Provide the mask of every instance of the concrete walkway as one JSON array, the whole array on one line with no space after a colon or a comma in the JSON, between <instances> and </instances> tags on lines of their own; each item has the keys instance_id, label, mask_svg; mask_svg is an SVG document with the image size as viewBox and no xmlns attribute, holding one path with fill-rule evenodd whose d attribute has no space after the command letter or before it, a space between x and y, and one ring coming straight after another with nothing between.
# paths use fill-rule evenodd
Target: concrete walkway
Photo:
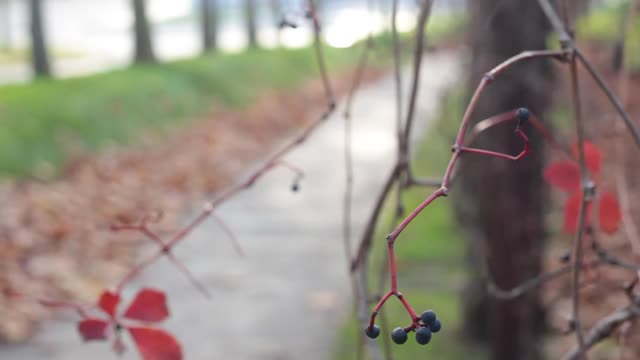
<instances>
[{"instance_id":1,"label":"concrete walkway","mask_svg":"<svg viewBox=\"0 0 640 360\"><path fill-rule=\"evenodd\" d=\"M306 175L297 194L290 191L292 174L280 168L268 174L253 187L219 208L218 215L225 219L241 240L248 255L244 258L237 257L222 230L213 222L207 222L193 233L177 250L177 254L213 294L211 301L205 298L174 268L163 261L151 268L132 287L155 286L168 291L172 316L165 325L184 345L186 359L274 359L329 359L341 325L350 310L350 293L341 236L342 199L344 186L343 155L343 121L337 114L324 125L303 145L287 156L287 160L305 169ZM368 86L360 92L354 105L355 187L354 219L355 233L359 234L381 185L395 157L393 80L390 76ZM71 318L46 325L32 343L26 346L0 348L0 358L4 360L103 360L116 358L106 343L82 344ZM416 133L422 133L438 106L439 99L446 87L458 78L460 64L454 53L429 55L425 60L419 104ZM139 359L132 344L123 359Z\"/></svg>"}]
</instances>

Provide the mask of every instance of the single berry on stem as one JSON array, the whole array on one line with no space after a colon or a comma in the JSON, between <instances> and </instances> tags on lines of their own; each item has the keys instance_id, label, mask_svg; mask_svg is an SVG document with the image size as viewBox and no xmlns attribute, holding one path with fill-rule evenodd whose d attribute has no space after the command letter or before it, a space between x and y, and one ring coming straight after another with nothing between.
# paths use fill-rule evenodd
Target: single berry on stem
<instances>
[{"instance_id":1,"label":"single berry on stem","mask_svg":"<svg viewBox=\"0 0 640 360\"><path fill-rule=\"evenodd\" d=\"M425 325L429 325L432 324L437 319L436 314L433 310L426 310L428 311L424 311L421 315L421 319L422 321Z\"/></svg>"},{"instance_id":2,"label":"single berry on stem","mask_svg":"<svg viewBox=\"0 0 640 360\"><path fill-rule=\"evenodd\" d=\"M430 328L431 332L436 333L440 331L441 329L441 321L436 319L433 323L429 325L429 330Z\"/></svg>"},{"instance_id":3,"label":"single berry on stem","mask_svg":"<svg viewBox=\"0 0 640 360\"><path fill-rule=\"evenodd\" d=\"M365 329L365 333L369 338L374 339L378 337L380 333L380 328L376 325L374 323L373 327L368 327Z\"/></svg>"},{"instance_id":4,"label":"single berry on stem","mask_svg":"<svg viewBox=\"0 0 640 360\"><path fill-rule=\"evenodd\" d=\"M425 345L429 343L431 339L432 335L432 333L430 329L426 327L420 327L416 332L416 341L421 345Z\"/></svg>"},{"instance_id":5,"label":"single berry on stem","mask_svg":"<svg viewBox=\"0 0 640 360\"><path fill-rule=\"evenodd\" d=\"M408 337L407 333L403 328L399 327L393 330L391 336L393 341L397 344L403 344L407 341Z\"/></svg>"},{"instance_id":6,"label":"single berry on stem","mask_svg":"<svg viewBox=\"0 0 640 360\"><path fill-rule=\"evenodd\" d=\"M530 112L527 108L523 107L520 107L516 112L516 117L518 121L519 126L528 120L530 116Z\"/></svg>"}]
</instances>

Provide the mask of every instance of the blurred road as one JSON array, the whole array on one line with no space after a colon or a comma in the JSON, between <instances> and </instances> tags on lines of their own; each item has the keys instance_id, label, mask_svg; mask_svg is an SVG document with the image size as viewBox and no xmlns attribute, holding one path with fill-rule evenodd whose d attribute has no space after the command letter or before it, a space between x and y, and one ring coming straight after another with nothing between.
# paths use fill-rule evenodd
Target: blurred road
<instances>
[{"instance_id":1,"label":"blurred road","mask_svg":"<svg viewBox=\"0 0 640 360\"><path fill-rule=\"evenodd\" d=\"M155 286L168 291L172 316L164 326L183 343L186 359L200 360L209 359L293 359L330 360L335 339L344 320L351 310L350 292L341 235L342 200L344 185L343 156L343 123L341 114L336 114L304 144L287 156L287 160L304 169L306 173L299 193L290 192L292 174L285 170L274 170L247 191L220 207L217 213L233 228L247 252L247 258L238 258L219 226L209 220L177 249L177 254L213 294L210 300L203 297L170 264L159 262L131 287ZM389 76L360 90L354 105L354 148L355 164L354 233L359 235L383 181L395 159L393 83ZM117 358L106 343L83 344L75 330L73 318L46 324L30 345L0 348L0 360L109 360ZM438 107L439 99L446 87L457 79L461 65L453 52L426 56L419 100L416 134L422 134ZM123 359L139 359L132 344Z\"/></svg>"}]
</instances>

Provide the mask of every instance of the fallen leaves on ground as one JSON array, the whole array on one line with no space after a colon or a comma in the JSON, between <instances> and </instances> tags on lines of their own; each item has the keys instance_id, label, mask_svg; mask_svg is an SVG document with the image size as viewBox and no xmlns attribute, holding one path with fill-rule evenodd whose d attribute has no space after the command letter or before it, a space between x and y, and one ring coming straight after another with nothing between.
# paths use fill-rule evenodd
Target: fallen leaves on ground
<instances>
[{"instance_id":1,"label":"fallen leaves on ground","mask_svg":"<svg viewBox=\"0 0 640 360\"><path fill-rule=\"evenodd\" d=\"M76 147L74 159L68 163L59 179L45 181L29 180L11 180L0 183L0 275L0 339L10 342L24 341L31 335L38 324L50 314L34 303L8 296L15 291L35 297L70 299L91 303L102 290L118 281L136 260L136 249L143 242L138 234L109 231L110 225L134 222L151 213L162 211L162 220L153 227L161 234L167 234L175 230L183 214L190 206L202 204L208 195L230 184L251 163L263 158L267 150L282 141L324 111L326 104L321 82L314 80L299 90L265 95L246 110L214 110L185 128L161 132L148 132L141 134L137 143L125 149L113 147L96 154L84 154ZM350 88L351 74L344 74L335 85L336 94L343 94ZM380 76L381 70L366 73L368 79ZM140 331L136 336L143 337L148 335Z\"/></svg>"}]
</instances>

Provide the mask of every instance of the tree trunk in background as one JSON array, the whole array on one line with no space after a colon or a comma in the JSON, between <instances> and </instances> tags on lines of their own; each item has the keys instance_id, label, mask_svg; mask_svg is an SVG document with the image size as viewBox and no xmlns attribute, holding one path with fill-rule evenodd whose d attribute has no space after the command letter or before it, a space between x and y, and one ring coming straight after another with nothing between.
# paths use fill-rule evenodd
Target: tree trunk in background
<instances>
[{"instance_id":1,"label":"tree trunk in background","mask_svg":"<svg viewBox=\"0 0 640 360\"><path fill-rule=\"evenodd\" d=\"M135 22L134 24L135 48L134 63L152 63L156 61L153 49L150 27L147 15L145 0L133 0L133 6Z\"/></svg>"},{"instance_id":2,"label":"tree trunk in background","mask_svg":"<svg viewBox=\"0 0 640 360\"><path fill-rule=\"evenodd\" d=\"M249 47L258 47L257 38L257 29L256 20L257 2L254 0L245 0L245 13L246 29Z\"/></svg>"},{"instance_id":3,"label":"tree trunk in background","mask_svg":"<svg viewBox=\"0 0 640 360\"><path fill-rule=\"evenodd\" d=\"M10 0L2 0L2 6L0 9L0 16L1 14L0 23L2 27L1 32L2 30L2 42L0 45L0 50L9 51L12 47L12 40L11 17L11 7Z\"/></svg>"},{"instance_id":4,"label":"tree trunk in background","mask_svg":"<svg viewBox=\"0 0 640 360\"><path fill-rule=\"evenodd\" d=\"M538 290L512 301L497 300L486 293L486 283L481 276L480 266L487 258L489 274L501 288L510 288L540 273L545 235L543 208L547 192L542 178L544 145L540 135L527 124L524 131L530 135L532 152L519 162L471 154L464 155L456 186L460 186L455 202L457 215L469 237L471 274L478 277L471 280L464 297L464 327L466 334L476 339L489 340L492 360L532 360L541 358L541 338L544 327L544 315ZM485 73L504 60L525 50L544 49L550 25L534 0L470 0L471 19L470 38L472 54L470 86L473 91ZM475 121L523 106L529 108L542 119L549 108L552 92L552 74L549 60L534 60L517 65L504 73L484 92L473 117ZM514 134L515 122L487 130L473 146L515 154L523 150L523 141Z\"/></svg>"},{"instance_id":5,"label":"tree trunk in background","mask_svg":"<svg viewBox=\"0 0 640 360\"><path fill-rule=\"evenodd\" d=\"M30 23L31 45L31 53L33 70L36 77L47 77L51 75L49 61L46 44L46 39L44 27L43 16L42 0L30 0Z\"/></svg>"},{"instance_id":6,"label":"tree trunk in background","mask_svg":"<svg viewBox=\"0 0 640 360\"><path fill-rule=\"evenodd\" d=\"M218 8L217 0L202 0L201 7L203 43L203 48L205 52L209 50L217 50Z\"/></svg>"},{"instance_id":7,"label":"tree trunk in background","mask_svg":"<svg viewBox=\"0 0 640 360\"><path fill-rule=\"evenodd\" d=\"M281 22L284 17L281 6L280 0L270 0L270 7L273 19L273 23L276 29L276 46L280 47L282 44L281 38L282 36L282 31Z\"/></svg>"}]
</instances>

